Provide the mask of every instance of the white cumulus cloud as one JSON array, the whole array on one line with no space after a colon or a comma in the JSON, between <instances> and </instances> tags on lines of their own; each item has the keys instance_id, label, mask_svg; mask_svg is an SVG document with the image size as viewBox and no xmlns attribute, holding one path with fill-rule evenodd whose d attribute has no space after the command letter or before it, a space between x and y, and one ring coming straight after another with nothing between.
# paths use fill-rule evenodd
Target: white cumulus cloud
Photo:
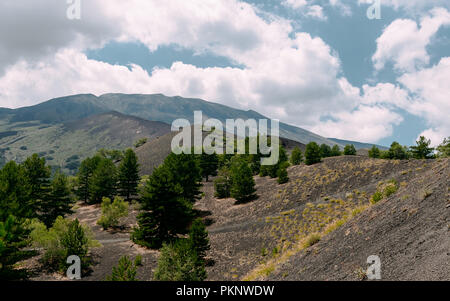
<instances>
[{"instance_id":1,"label":"white cumulus cloud","mask_svg":"<svg viewBox=\"0 0 450 301\"><path fill-rule=\"evenodd\" d=\"M420 26L414 21L410 19L398 19L394 21L386 28L381 36L377 40L377 49L372 58L376 70L382 70L387 62L393 62L394 68L400 71L413 71L426 65L429 63L430 58L426 48L430 43L431 39L441 27L450 25L450 12L443 8L432 9L431 14L422 18L420 22Z\"/></svg>"}]
</instances>

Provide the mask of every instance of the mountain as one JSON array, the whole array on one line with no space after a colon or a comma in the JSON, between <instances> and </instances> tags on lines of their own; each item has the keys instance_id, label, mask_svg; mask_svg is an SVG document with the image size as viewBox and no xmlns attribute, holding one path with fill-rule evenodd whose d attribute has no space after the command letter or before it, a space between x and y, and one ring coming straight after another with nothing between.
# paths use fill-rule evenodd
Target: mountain
<instances>
[{"instance_id":1,"label":"mountain","mask_svg":"<svg viewBox=\"0 0 450 301\"><path fill-rule=\"evenodd\" d=\"M91 94L81 94L53 99L33 106L14 109L0 109L0 166L9 160L22 161L31 154L36 153L47 159L54 168L63 168L66 172L73 173L83 159L94 154L99 148L120 149L131 147L140 138L149 138L144 150L138 150L146 172L153 170L154 166L158 165L170 151L170 141L175 134L170 132L170 124L175 120L181 118L186 119L193 123L194 111L202 111L204 118L215 118L225 123L226 119L269 119L253 110L244 111L199 99L176 97L168 97L161 94L148 95L106 94L98 97ZM311 141L331 145L338 144L341 148L350 142L358 148L368 148L372 145L342 140L325 138L298 127L280 122L280 136L293 145L297 144L302 148ZM153 141L157 137L161 137L157 141Z\"/></svg>"},{"instance_id":2,"label":"mountain","mask_svg":"<svg viewBox=\"0 0 450 301\"><path fill-rule=\"evenodd\" d=\"M8 111L7 114L10 118L10 122L22 122L39 121L48 124L62 123L80 119L90 116L109 111L113 111L100 106L97 102L98 98L94 95L90 94L85 94L81 95L77 95L49 100L34 106L26 107Z\"/></svg>"},{"instance_id":3,"label":"mountain","mask_svg":"<svg viewBox=\"0 0 450 301\"><path fill-rule=\"evenodd\" d=\"M215 118L225 123L225 119L268 119L268 118L252 110L247 111L235 109L227 106L199 99L176 97L168 97L161 94L148 95L106 94L98 97L91 94L83 94L53 99L37 105L4 112L10 122L25 122L38 121L42 123L51 124L72 121L105 112L114 111L148 120L158 121L170 124L175 120L181 118L186 119L193 123L194 111L203 111L203 118ZM330 145L337 144L335 142L300 128L280 122L280 136L305 144L314 141L320 144L324 143Z\"/></svg>"},{"instance_id":4,"label":"mountain","mask_svg":"<svg viewBox=\"0 0 450 301\"><path fill-rule=\"evenodd\" d=\"M179 133L177 132L170 132L170 133L152 140L137 148L136 151L138 158L140 166L140 173L143 175L147 175L151 174L154 168L158 167L171 152L171 145L173 137ZM280 138L280 142L283 147L290 153L294 147L299 147L303 152L307 146L296 141L295 141L284 138ZM203 133L203 138L209 134ZM191 143L193 143L193 138L191 138ZM193 135L193 130L191 132Z\"/></svg>"},{"instance_id":5,"label":"mountain","mask_svg":"<svg viewBox=\"0 0 450 301\"><path fill-rule=\"evenodd\" d=\"M155 139L170 132L170 125L161 122L145 120L134 116L127 116L117 112L106 112L76 120L62 123L47 124L39 121L17 122L0 122L0 153L3 163L10 160L21 162L34 153L38 153L41 157L45 157L49 164L55 168L61 168L68 173L74 173L83 159L94 154L101 148L112 149L124 149L132 146L138 140L142 138ZM28 116L35 116L34 112L28 111ZM76 116L82 116L79 111ZM17 120L15 115L12 120ZM52 114L46 114L47 118Z\"/></svg>"},{"instance_id":6,"label":"mountain","mask_svg":"<svg viewBox=\"0 0 450 301\"><path fill-rule=\"evenodd\" d=\"M327 139L335 142L335 143L343 145L353 144L357 150L362 149L369 149L373 147L374 145L380 149L381 150L386 150L390 149L388 147L375 144L367 143L363 143L354 141L338 139L334 138L329 138Z\"/></svg>"}]
</instances>

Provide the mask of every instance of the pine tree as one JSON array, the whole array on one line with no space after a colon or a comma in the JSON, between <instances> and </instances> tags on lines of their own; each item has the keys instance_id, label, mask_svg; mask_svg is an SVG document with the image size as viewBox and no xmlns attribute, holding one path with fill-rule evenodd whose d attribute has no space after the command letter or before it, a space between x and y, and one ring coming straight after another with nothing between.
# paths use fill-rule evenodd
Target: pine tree
<instances>
[{"instance_id":1,"label":"pine tree","mask_svg":"<svg viewBox=\"0 0 450 301\"><path fill-rule=\"evenodd\" d=\"M331 150L331 156L335 157L337 156L341 156L342 154L338 145L334 145Z\"/></svg>"},{"instance_id":2,"label":"pine tree","mask_svg":"<svg viewBox=\"0 0 450 301\"><path fill-rule=\"evenodd\" d=\"M357 153L355 148L353 144L349 144L351 145L346 145L344 149L344 155L356 155Z\"/></svg>"},{"instance_id":3,"label":"pine tree","mask_svg":"<svg viewBox=\"0 0 450 301\"><path fill-rule=\"evenodd\" d=\"M41 219L47 227L50 227L54 222L58 216L64 217L66 215L72 213L71 207L73 203L70 196L70 189L68 184L68 180L67 176L57 171L51 183L51 188L49 196L41 205L42 210Z\"/></svg>"},{"instance_id":4,"label":"pine tree","mask_svg":"<svg viewBox=\"0 0 450 301\"><path fill-rule=\"evenodd\" d=\"M369 151L368 153L370 158L380 158L381 154L380 149L374 145Z\"/></svg>"},{"instance_id":5,"label":"pine tree","mask_svg":"<svg viewBox=\"0 0 450 301\"><path fill-rule=\"evenodd\" d=\"M9 161L0 171L0 221L4 221L10 214L18 218L30 218L35 217L35 211L33 211L32 203L30 198L31 188L28 181L25 176L25 172L24 168L13 161Z\"/></svg>"},{"instance_id":6,"label":"pine tree","mask_svg":"<svg viewBox=\"0 0 450 301\"><path fill-rule=\"evenodd\" d=\"M90 199L95 203L100 203L104 197L112 198L116 192L117 184L117 170L113 162L109 159L102 159L93 173L90 186L89 185Z\"/></svg>"},{"instance_id":7,"label":"pine tree","mask_svg":"<svg viewBox=\"0 0 450 301\"><path fill-rule=\"evenodd\" d=\"M199 165L201 173L201 176L206 179L206 182L208 182L209 176L213 176L217 175L218 163L219 163L217 154L213 153L214 154L208 154L203 150L202 154L200 155L199 156Z\"/></svg>"},{"instance_id":8,"label":"pine tree","mask_svg":"<svg viewBox=\"0 0 450 301\"><path fill-rule=\"evenodd\" d=\"M87 158L82 162L77 175L77 184L76 195L82 200L86 203L88 202L90 195L90 188L92 180L92 176L98 165L102 159L100 156L95 156L92 158Z\"/></svg>"},{"instance_id":9,"label":"pine tree","mask_svg":"<svg viewBox=\"0 0 450 301\"><path fill-rule=\"evenodd\" d=\"M286 163L281 165L278 171L278 178L277 180L278 184L284 184L288 182L289 180L288 174L287 170L288 164L287 165Z\"/></svg>"},{"instance_id":10,"label":"pine tree","mask_svg":"<svg viewBox=\"0 0 450 301\"><path fill-rule=\"evenodd\" d=\"M326 144L321 144L320 148L321 152L321 157L324 158L331 157L332 155L332 151L331 147Z\"/></svg>"},{"instance_id":11,"label":"pine tree","mask_svg":"<svg viewBox=\"0 0 450 301\"><path fill-rule=\"evenodd\" d=\"M130 197L137 194L137 188L140 180L139 171L139 166L136 154L131 148L125 151L124 157L118 168L118 182L119 192L121 196L125 197L127 201L130 200Z\"/></svg>"},{"instance_id":12,"label":"pine tree","mask_svg":"<svg viewBox=\"0 0 450 301\"><path fill-rule=\"evenodd\" d=\"M389 150L386 153L385 158L390 159L392 159L403 160L408 158L408 155L406 147L401 146L398 142L394 141L391 145Z\"/></svg>"},{"instance_id":13,"label":"pine tree","mask_svg":"<svg viewBox=\"0 0 450 301\"><path fill-rule=\"evenodd\" d=\"M76 218L74 221L71 221L68 227L67 232L64 233L61 239L61 244L65 251L67 257L70 256L75 255L79 257L82 263L82 267L86 267L88 264L87 256L89 247L89 240L82 226Z\"/></svg>"},{"instance_id":14,"label":"pine tree","mask_svg":"<svg viewBox=\"0 0 450 301\"><path fill-rule=\"evenodd\" d=\"M180 233L185 233L188 225L192 219L192 203L184 198L182 186L176 182L175 177L170 169L166 165L162 165L154 170L144 188L141 198L141 212L138 216L138 228L135 229L132 237L135 242L147 247L157 249L161 247L163 243L171 241Z\"/></svg>"},{"instance_id":15,"label":"pine tree","mask_svg":"<svg viewBox=\"0 0 450 301\"><path fill-rule=\"evenodd\" d=\"M437 147L438 155L438 156L442 158L449 157L450 157L450 137L446 138L445 138L443 142Z\"/></svg>"},{"instance_id":16,"label":"pine tree","mask_svg":"<svg viewBox=\"0 0 450 301\"><path fill-rule=\"evenodd\" d=\"M137 276L137 265L130 260L128 256L122 256L119 260L118 265L117 267L113 267L112 274L111 276L106 276L106 281L137 281L136 274Z\"/></svg>"},{"instance_id":17,"label":"pine tree","mask_svg":"<svg viewBox=\"0 0 450 301\"><path fill-rule=\"evenodd\" d=\"M29 196L31 200L31 210L39 217L45 208L43 208L42 203L45 202L48 197L50 190L50 181L51 171L49 167L45 164L45 158L39 158L38 154L34 154L30 157L22 164L24 169L24 174L30 188L30 194Z\"/></svg>"},{"instance_id":18,"label":"pine tree","mask_svg":"<svg viewBox=\"0 0 450 301\"><path fill-rule=\"evenodd\" d=\"M286 151L283 146L279 145L279 159L277 163L272 165L267 165L261 166L261 176L265 176L267 175L271 177L272 178L276 178L278 175L278 171L281 165L288 161L288 157Z\"/></svg>"},{"instance_id":19,"label":"pine tree","mask_svg":"<svg viewBox=\"0 0 450 301\"><path fill-rule=\"evenodd\" d=\"M176 182L181 188L181 195L184 199L193 203L200 198L201 178L201 173L198 162L194 155L187 154L183 154L177 155L172 153L164 160L164 165L171 174Z\"/></svg>"},{"instance_id":20,"label":"pine tree","mask_svg":"<svg viewBox=\"0 0 450 301\"><path fill-rule=\"evenodd\" d=\"M291 157L291 164L294 165L299 165L303 160L303 156L301 151L299 147L295 147L292 152Z\"/></svg>"},{"instance_id":21,"label":"pine tree","mask_svg":"<svg viewBox=\"0 0 450 301\"><path fill-rule=\"evenodd\" d=\"M319 163L321 160L321 153L319 145L315 142L311 142L307 144L305 152L305 164L307 165L311 165L317 163Z\"/></svg>"},{"instance_id":22,"label":"pine tree","mask_svg":"<svg viewBox=\"0 0 450 301\"><path fill-rule=\"evenodd\" d=\"M431 141L432 140L427 140L424 136L420 136L419 140L417 141L416 142L416 146L411 146L410 148L412 155L415 159L429 159L434 157L434 148L430 147Z\"/></svg>"},{"instance_id":23,"label":"pine tree","mask_svg":"<svg viewBox=\"0 0 450 301\"><path fill-rule=\"evenodd\" d=\"M28 232L22 225L22 222L17 218L11 215L10 214L7 218L0 220L0 280L6 280L4 279L14 280L8 278L14 277L11 272L13 266L20 258L19 254L21 249L27 245L27 241L26 240Z\"/></svg>"},{"instance_id":24,"label":"pine tree","mask_svg":"<svg viewBox=\"0 0 450 301\"><path fill-rule=\"evenodd\" d=\"M231 180L232 184L231 189L231 196L239 202L244 202L252 200L256 197L255 192L256 192L254 179L253 178L253 174L247 162L242 158L238 156L232 164L231 171Z\"/></svg>"},{"instance_id":25,"label":"pine tree","mask_svg":"<svg viewBox=\"0 0 450 301\"><path fill-rule=\"evenodd\" d=\"M194 220L193 224L191 226L189 235L189 239L193 247L196 252L199 259L203 262L205 261L207 251L210 250L210 246L209 242L208 233L204 224L202 220L199 218Z\"/></svg>"},{"instance_id":26,"label":"pine tree","mask_svg":"<svg viewBox=\"0 0 450 301\"><path fill-rule=\"evenodd\" d=\"M215 195L215 196L221 199L230 197L231 184L231 176L230 172L229 167L225 166L220 169L218 176L214 181Z\"/></svg>"}]
</instances>

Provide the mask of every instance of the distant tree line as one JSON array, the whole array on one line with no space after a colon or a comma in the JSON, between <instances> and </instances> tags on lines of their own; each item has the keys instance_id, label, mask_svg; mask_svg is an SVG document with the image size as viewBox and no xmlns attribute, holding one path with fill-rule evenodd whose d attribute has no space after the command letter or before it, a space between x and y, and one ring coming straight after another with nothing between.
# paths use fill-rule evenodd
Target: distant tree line
<instances>
[{"instance_id":1,"label":"distant tree line","mask_svg":"<svg viewBox=\"0 0 450 301\"><path fill-rule=\"evenodd\" d=\"M410 147L400 145L398 142L394 141L391 145L389 149L385 151L379 149L378 147L374 146L369 150L369 157L373 158L402 160L409 159L431 159L439 157L449 157L450 153L450 137L445 139L444 139L443 143L436 148L430 147L432 141L423 136L420 136L415 145Z\"/></svg>"}]
</instances>

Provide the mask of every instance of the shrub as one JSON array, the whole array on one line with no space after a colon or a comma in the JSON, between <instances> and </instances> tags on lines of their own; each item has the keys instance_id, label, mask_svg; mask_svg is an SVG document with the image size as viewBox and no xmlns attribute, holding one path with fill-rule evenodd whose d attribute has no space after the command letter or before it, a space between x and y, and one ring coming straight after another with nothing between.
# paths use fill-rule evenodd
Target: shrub
<instances>
[{"instance_id":1,"label":"shrub","mask_svg":"<svg viewBox=\"0 0 450 301\"><path fill-rule=\"evenodd\" d=\"M136 147L134 148L138 148L142 146L147 143L148 139L146 138L142 138L135 142L134 146Z\"/></svg>"},{"instance_id":2,"label":"shrub","mask_svg":"<svg viewBox=\"0 0 450 301\"><path fill-rule=\"evenodd\" d=\"M128 216L129 212L129 204L119 197L116 197L113 202L108 198L103 198L103 201L101 205L102 209L102 214L100 218L97 223L97 224L102 226L104 230L111 227L117 227L119 223L120 218Z\"/></svg>"},{"instance_id":3,"label":"shrub","mask_svg":"<svg viewBox=\"0 0 450 301\"><path fill-rule=\"evenodd\" d=\"M305 248L311 247L312 246L319 242L321 240L321 236L319 234L315 233L314 233L312 234L311 234L307 237L305 242L303 246Z\"/></svg>"},{"instance_id":4,"label":"shrub","mask_svg":"<svg viewBox=\"0 0 450 301\"><path fill-rule=\"evenodd\" d=\"M370 201L372 204L376 204L378 202L383 199L383 194L381 192L377 191L378 192L375 192Z\"/></svg>"},{"instance_id":5,"label":"shrub","mask_svg":"<svg viewBox=\"0 0 450 301\"><path fill-rule=\"evenodd\" d=\"M106 281L137 281L136 275L137 273L137 266L136 262L137 260L137 256L134 263L127 257L129 256L124 256L120 258L120 259L117 267L113 267L112 274L112 275L106 277Z\"/></svg>"},{"instance_id":6,"label":"shrub","mask_svg":"<svg viewBox=\"0 0 450 301\"><path fill-rule=\"evenodd\" d=\"M230 197L231 181L230 173L229 169L225 166L223 167L222 167L217 178L214 180L215 196L220 199L226 198Z\"/></svg>"},{"instance_id":7,"label":"shrub","mask_svg":"<svg viewBox=\"0 0 450 301\"><path fill-rule=\"evenodd\" d=\"M395 180L391 180L384 188L383 193L385 196L386 197L388 197L392 195L397 192L398 188L398 184Z\"/></svg>"},{"instance_id":8,"label":"shrub","mask_svg":"<svg viewBox=\"0 0 450 301\"><path fill-rule=\"evenodd\" d=\"M368 153L370 158L380 158L381 154L380 149L374 145L369 151Z\"/></svg>"},{"instance_id":9,"label":"shrub","mask_svg":"<svg viewBox=\"0 0 450 301\"><path fill-rule=\"evenodd\" d=\"M198 256L190 241L186 239L180 239L170 244L164 244L161 250L161 254L158 260L158 266L154 274L154 279L160 281L202 281L206 279L206 273L204 265L198 258Z\"/></svg>"},{"instance_id":10,"label":"shrub","mask_svg":"<svg viewBox=\"0 0 450 301\"><path fill-rule=\"evenodd\" d=\"M79 256L83 267L86 268L90 262L87 253L90 247L95 247L99 245L98 242L93 239L93 235L90 229L86 226L81 225L77 220L72 221L58 217L52 227L49 229L41 222L34 220L29 227L31 228L30 238L31 242L34 247L43 248L45 252L41 260L45 267L51 270L55 270L64 271L67 266L66 260L68 256L75 255Z\"/></svg>"},{"instance_id":11,"label":"shrub","mask_svg":"<svg viewBox=\"0 0 450 301\"><path fill-rule=\"evenodd\" d=\"M288 182L289 180L287 169L287 164L283 164L278 171L277 175L278 177L278 181L277 179L278 184L284 184Z\"/></svg>"},{"instance_id":12,"label":"shrub","mask_svg":"<svg viewBox=\"0 0 450 301\"><path fill-rule=\"evenodd\" d=\"M135 264L135 266L142 266L143 264L143 262L142 255L137 255L134 262Z\"/></svg>"},{"instance_id":13,"label":"shrub","mask_svg":"<svg viewBox=\"0 0 450 301\"><path fill-rule=\"evenodd\" d=\"M268 251L267 248L263 247L261 250L261 256L265 257L266 256L268 255Z\"/></svg>"},{"instance_id":14,"label":"shrub","mask_svg":"<svg viewBox=\"0 0 450 301\"><path fill-rule=\"evenodd\" d=\"M301 151L299 147L295 147L292 152L291 157L291 164L294 165L299 165L303 160L302 152Z\"/></svg>"}]
</instances>

